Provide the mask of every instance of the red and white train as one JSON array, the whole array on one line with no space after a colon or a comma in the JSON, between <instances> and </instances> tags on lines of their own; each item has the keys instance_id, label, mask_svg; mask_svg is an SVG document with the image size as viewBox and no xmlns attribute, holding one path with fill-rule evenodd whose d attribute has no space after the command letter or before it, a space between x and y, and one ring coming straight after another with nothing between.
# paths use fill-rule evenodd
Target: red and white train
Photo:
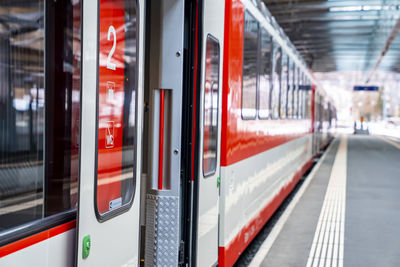
<instances>
[{"instance_id":1,"label":"red and white train","mask_svg":"<svg viewBox=\"0 0 400 267\"><path fill-rule=\"evenodd\" d=\"M188 266L232 266L318 156L333 138L337 110L324 91L318 87L306 65L261 1L239 0L172 0L154 1L134 0L79 0L67 1L27 0L0 2L0 266Z\"/></svg>"}]
</instances>

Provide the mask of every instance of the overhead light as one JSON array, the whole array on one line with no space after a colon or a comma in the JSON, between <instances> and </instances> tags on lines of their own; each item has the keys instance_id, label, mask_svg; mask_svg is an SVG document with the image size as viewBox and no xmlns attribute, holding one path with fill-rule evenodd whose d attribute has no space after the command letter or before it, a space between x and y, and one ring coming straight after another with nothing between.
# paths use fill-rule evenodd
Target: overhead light
<instances>
[{"instance_id":1,"label":"overhead light","mask_svg":"<svg viewBox=\"0 0 400 267\"><path fill-rule=\"evenodd\" d=\"M329 8L329 11L334 12L339 12L356 11L362 11L362 6L348 6L346 7L333 7Z\"/></svg>"},{"instance_id":2,"label":"overhead light","mask_svg":"<svg viewBox=\"0 0 400 267\"><path fill-rule=\"evenodd\" d=\"M399 9L399 6L395 5L359 5L357 6L353 6L337 7L333 7L329 8L329 11L332 12L342 12L361 11L370 11L389 10L394 10Z\"/></svg>"},{"instance_id":3,"label":"overhead light","mask_svg":"<svg viewBox=\"0 0 400 267\"><path fill-rule=\"evenodd\" d=\"M365 11L371 11L378 10L382 10L382 6L378 5L373 5L375 6L370 5L366 5L365 7L364 5L362 9Z\"/></svg>"}]
</instances>

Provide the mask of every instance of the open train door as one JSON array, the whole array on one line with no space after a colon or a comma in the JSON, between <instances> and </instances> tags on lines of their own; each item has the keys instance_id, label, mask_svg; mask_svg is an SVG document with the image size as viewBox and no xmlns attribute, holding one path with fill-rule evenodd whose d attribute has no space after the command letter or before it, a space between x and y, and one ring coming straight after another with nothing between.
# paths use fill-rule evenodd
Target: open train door
<instances>
[{"instance_id":1,"label":"open train door","mask_svg":"<svg viewBox=\"0 0 400 267\"><path fill-rule=\"evenodd\" d=\"M144 0L84 0L83 5L82 51L81 140L80 173L76 249L77 266L139 266L139 226L141 146L143 75L143 36Z\"/></svg>"},{"instance_id":2,"label":"open train door","mask_svg":"<svg viewBox=\"0 0 400 267\"><path fill-rule=\"evenodd\" d=\"M201 66L202 66L200 82L200 116L199 125L200 132L199 155L199 165L196 183L198 200L197 205L197 221L195 245L195 266L215 266L218 262L218 245L219 201L220 165L221 108L222 94L222 73L224 30L224 1L204 0L202 4L202 37Z\"/></svg>"}]
</instances>

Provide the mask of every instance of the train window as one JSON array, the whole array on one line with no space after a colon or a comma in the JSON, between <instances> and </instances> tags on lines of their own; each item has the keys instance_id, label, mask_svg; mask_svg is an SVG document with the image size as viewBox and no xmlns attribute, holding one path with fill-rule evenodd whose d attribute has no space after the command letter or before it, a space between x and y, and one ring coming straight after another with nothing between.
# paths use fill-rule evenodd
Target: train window
<instances>
[{"instance_id":1,"label":"train window","mask_svg":"<svg viewBox=\"0 0 400 267\"><path fill-rule=\"evenodd\" d=\"M272 51L272 38L263 27L261 30L261 39L260 37L261 45L260 51L261 53L260 57L259 83L259 118L264 119L270 117L270 101L271 79L271 67L272 63L271 59Z\"/></svg>"},{"instance_id":2,"label":"train window","mask_svg":"<svg viewBox=\"0 0 400 267\"><path fill-rule=\"evenodd\" d=\"M327 113L328 128L329 130L332 126L332 111L331 104L332 103L328 102Z\"/></svg>"},{"instance_id":3,"label":"train window","mask_svg":"<svg viewBox=\"0 0 400 267\"><path fill-rule=\"evenodd\" d=\"M306 114L306 93L307 93L306 89L308 84L307 77L308 76L305 76L304 85L304 87L302 93L302 117L305 118Z\"/></svg>"},{"instance_id":4,"label":"train window","mask_svg":"<svg viewBox=\"0 0 400 267\"><path fill-rule=\"evenodd\" d=\"M306 75L307 74L303 73L303 77L302 82L303 82L302 86L302 90L300 92L300 103L301 107L300 114L301 112L301 117L304 118L305 110L305 104L304 106L305 101L304 100L306 84Z\"/></svg>"},{"instance_id":5,"label":"train window","mask_svg":"<svg viewBox=\"0 0 400 267\"><path fill-rule=\"evenodd\" d=\"M294 63L293 61L289 59L288 62L288 81L287 104L287 116L290 118L294 117L293 116L293 95L294 77Z\"/></svg>"},{"instance_id":6,"label":"train window","mask_svg":"<svg viewBox=\"0 0 400 267\"><path fill-rule=\"evenodd\" d=\"M305 113L304 117L308 119L311 117L311 90L307 90L306 92L305 90Z\"/></svg>"},{"instance_id":7,"label":"train window","mask_svg":"<svg viewBox=\"0 0 400 267\"><path fill-rule=\"evenodd\" d=\"M295 67L294 74L294 79L293 96L293 116L294 118L298 118L298 99L299 81L299 68L297 67Z\"/></svg>"},{"instance_id":8,"label":"train window","mask_svg":"<svg viewBox=\"0 0 400 267\"><path fill-rule=\"evenodd\" d=\"M308 79L306 75L304 82L305 80L305 87L304 85L301 98L302 104L302 116L303 118L307 118L307 101L307 97Z\"/></svg>"},{"instance_id":9,"label":"train window","mask_svg":"<svg viewBox=\"0 0 400 267\"><path fill-rule=\"evenodd\" d=\"M287 55L283 53L282 60L282 69L280 83L281 81L280 100L280 118L286 118L287 116L287 107L288 97L287 99L288 93L288 69L289 71L288 65L289 61Z\"/></svg>"},{"instance_id":10,"label":"train window","mask_svg":"<svg viewBox=\"0 0 400 267\"><path fill-rule=\"evenodd\" d=\"M210 35L208 34L206 44L206 62L204 92L204 114L203 123L204 127L203 138L203 174L205 177L215 173L217 164L218 128L219 86L219 74L220 52L220 46L218 41Z\"/></svg>"},{"instance_id":11,"label":"train window","mask_svg":"<svg viewBox=\"0 0 400 267\"><path fill-rule=\"evenodd\" d=\"M128 209L133 202L136 182L135 172L136 144L136 116L137 70L137 14L136 1L114 0L100 0L99 51L98 106L97 159L96 200L95 205L97 217L100 221L106 220Z\"/></svg>"},{"instance_id":12,"label":"train window","mask_svg":"<svg viewBox=\"0 0 400 267\"><path fill-rule=\"evenodd\" d=\"M0 1L0 8L2 15L0 29L0 180L0 243L23 236L27 231L34 232L58 222L62 218L74 218L77 199L77 186L79 167L80 113L81 21L80 1L50 1L45 4L45 0L28 0L24 1Z\"/></svg>"},{"instance_id":13,"label":"train window","mask_svg":"<svg viewBox=\"0 0 400 267\"><path fill-rule=\"evenodd\" d=\"M243 119L253 119L256 117L257 93L257 68L259 29L259 24L253 16L246 10L245 15L244 31L243 52L243 75L242 98L242 115Z\"/></svg>"},{"instance_id":14,"label":"train window","mask_svg":"<svg viewBox=\"0 0 400 267\"><path fill-rule=\"evenodd\" d=\"M305 75L303 72L301 78L300 83L302 84L299 86L298 97L299 108L298 113L298 117L302 119L303 117L304 119L304 102L303 104L304 96L304 91L305 79Z\"/></svg>"},{"instance_id":15,"label":"train window","mask_svg":"<svg viewBox=\"0 0 400 267\"><path fill-rule=\"evenodd\" d=\"M302 84L303 78L303 72L299 70L299 83L296 94L297 94L297 118L301 119L301 114L300 109L301 111L300 96L300 92Z\"/></svg>"},{"instance_id":16,"label":"train window","mask_svg":"<svg viewBox=\"0 0 400 267\"><path fill-rule=\"evenodd\" d=\"M271 115L273 119L275 119L279 118L279 111L280 103L279 105L280 95L280 88L281 86L280 81L280 77L282 69L282 50L277 43L273 42L273 58L272 63L273 61L272 70L273 68L272 75L272 84L270 96L271 110Z\"/></svg>"}]
</instances>

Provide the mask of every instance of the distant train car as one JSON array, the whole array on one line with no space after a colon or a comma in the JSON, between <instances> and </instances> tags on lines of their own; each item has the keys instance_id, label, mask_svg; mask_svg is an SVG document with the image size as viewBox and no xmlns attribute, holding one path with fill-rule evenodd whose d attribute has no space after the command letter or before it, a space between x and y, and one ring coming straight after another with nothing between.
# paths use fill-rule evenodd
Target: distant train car
<instances>
[{"instance_id":1,"label":"distant train car","mask_svg":"<svg viewBox=\"0 0 400 267\"><path fill-rule=\"evenodd\" d=\"M326 94L322 91L315 91L315 99L312 104L315 106L314 115L314 129L313 152L314 156L319 156L327 146L333 138L334 136L336 125L336 110L332 103Z\"/></svg>"},{"instance_id":2,"label":"distant train car","mask_svg":"<svg viewBox=\"0 0 400 267\"><path fill-rule=\"evenodd\" d=\"M303 60L263 4L258 1L242 0L147 1L137 0L112 0L59 1L29 0L24 2L1 3L0 54L0 266L162 266L232 266L319 155L333 138L336 115L334 104L316 83Z\"/></svg>"}]
</instances>

